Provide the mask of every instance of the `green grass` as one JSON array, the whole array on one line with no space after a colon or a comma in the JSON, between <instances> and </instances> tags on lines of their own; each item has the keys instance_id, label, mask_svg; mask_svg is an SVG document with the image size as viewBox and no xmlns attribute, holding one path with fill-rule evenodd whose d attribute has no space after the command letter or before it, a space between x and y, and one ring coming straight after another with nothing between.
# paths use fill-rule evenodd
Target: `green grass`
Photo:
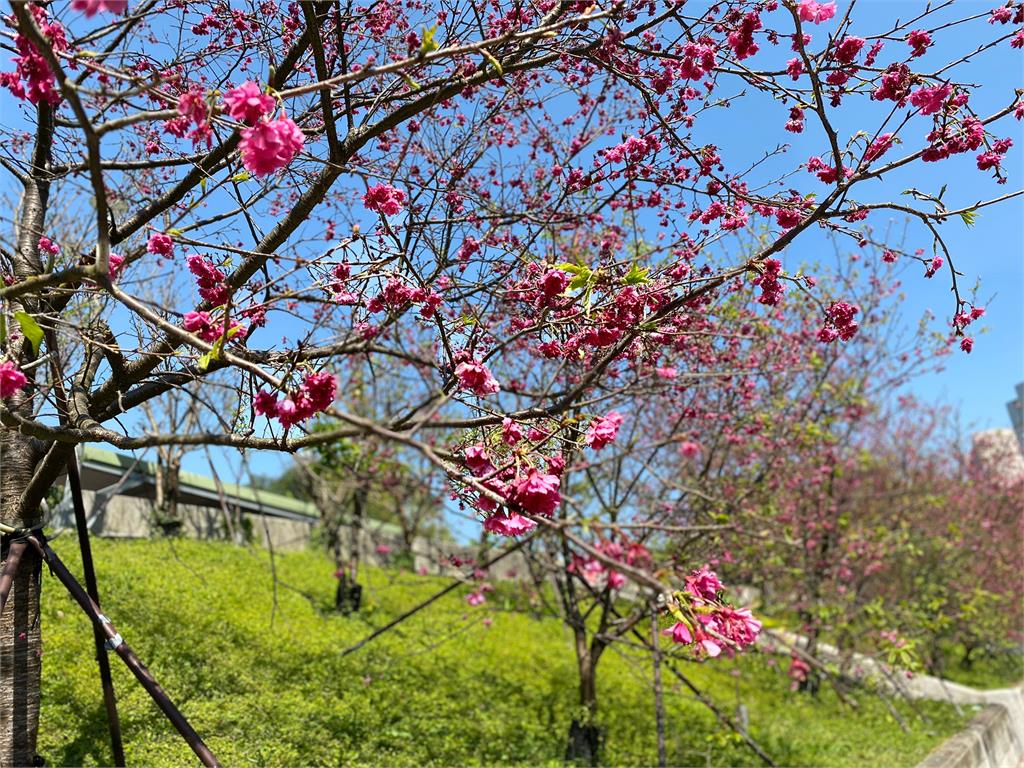
<instances>
[{"instance_id":1,"label":"green grass","mask_svg":"<svg viewBox=\"0 0 1024 768\"><path fill-rule=\"evenodd\" d=\"M500 598L481 608L467 608L461 590L344 659L338 652L448 581L396 572L372 571L367 575L368 608L359 617L345 618L331 612L334 585L331 563L316 553L278 555L276 603L270 560L265 552L223 544L165 540L153 542L94 542L104 610L225 765L400 765L559 764L576 703L574 659L568 634L560 622L503 609ZM748 708L752 733L781 765L852 766L912 766L964 722L947 705L920 703L924 721L904 702L896 705L912 730L905 735L882 703L868 694L858 694L856 710L841 705L828 689L816 700L789 691L784 668L758 655L700 663L681 662L682 671L729 713L742 701ZM51 765L98 765L111 761L88 621L54 578L44 582L44 679L39 751ZM607 651L599 670L600 721L606 730L604 762L614 765L650 765L656 761L648 663L631 651ZM717 723L712 715L683 689L673 686L666 691L669 762L674 765L759 765L758 759ZM128 761L130 765L175 766L194 762L190 752L117 657L112 655ZM70 537L53 543L73 571L78 571L76 548Z\"/></svg>"}]
</instances>

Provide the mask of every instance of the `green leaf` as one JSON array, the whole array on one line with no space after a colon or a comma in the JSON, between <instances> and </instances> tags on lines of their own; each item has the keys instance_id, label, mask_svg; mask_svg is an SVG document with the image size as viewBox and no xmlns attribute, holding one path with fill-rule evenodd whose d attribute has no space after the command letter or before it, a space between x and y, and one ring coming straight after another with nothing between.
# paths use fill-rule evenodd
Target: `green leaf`
<instances>
[{"instance_id":1,"label":"green leaf","mask_svg":"<svg viewBox=\"0 0 1024 768\"><path fill-rule=\"evenodd\" d=\"M420 89L420 86L417 81L407 74L403 72L400 75L414 92Z\"/></svg>"},{"instance_id":2,"label":"green leaf","mask_svg":"<svg viewBox=\"0 0 1024 768\"><path fill-rule=\"evenodd\" d=\"M588 269L587 267L566 262L566 263L557 264L554 268L561 271L566 271L574 274L578 274L582 271Z\"/></svg>"},{"instance_id":3,"label":"green leaf","mask_svg":"<svg viewBox=\"0 0 1024 768\"><path fill-rule=\"evenodd\" d=\"M181 229L173 228L166 231L166 234L173 237L182 235L184 233Z\"/></svg>"},{"instance_id":4,"label":"green leaf","mask_svg":"<svg viewBox=\"0 0 1024 768\"><path fill-rule=\"evenodd\" d=\"M231 177L230 181L235 182L241 182L246 181L251 177L249 171L242 171Z\"/></svg>"},{"instance_id":5,"label":"green leaf","mask_svg":"<svg viewBox=\"0 0 1024 768\"><path fill-rule=\"evenodd\" d=\"M491 54L485 49L481 49L481 52L490 64L492 65L499 75L503 75L503 69L499 61Z\"/></svg>"},{"instance_id":6,"label":"green leaf","mask_svg":"<svg viewBox=\"0 0 1024 768\"><path fill-rule=\"evenodd\" d=\"M972 210L965 210L960 213L960 216L967 227L973 227L976 222L977 218L977 214Z\"/></svg>"},{"instance_id":7,"label":"green leaf","mask_svg":"<svg viewBox=\"0 0 1024 768\"><path fill-rule=\"evenodd\" d=\"M639 285L646 284L651 282L648 276L650 270L647 268L640 269L638 264L634 263L629 271L624 277L624 282L628 285Z\"/></svg>"},{"instance_id":8,"label":"green leaf","mask_svg":"<svg viewBox=\"0 0 1024 768\"><path fill-rule=\"evenodd\" d=\"M590 268L584 268L584 271L578 272L568 285L568 290L578 290L587 286L590 281L592 274Z\"/></svg>"},{"instance_id":9,"label":"green leaf","mask_svg":"<svg viewBox=\"0 0 1024 768\"><path fill-rule=\"evenodd\" d=\"M24 335L31 342L34 354L38 355L44 333L34 318L23 311L18 311L13 314Z\"/></svg>"},{"instance_id":10,"label":"green leaf","mask_svg":"<svg viewBox=\"0 0 1024 768\"><path fill-rule=\"evenodd\" d=\"M214 343L212 349L200 357L199 364L201 370L206 371L212 362L220 359L224 344L225 336L222 336Z\"/></svg>"},{"instance_id":11,"label":"green leaf","mask_svg":"<svg viewBox=\"0 0 1024 768\"><path fill-rule=\"evenodd\" d=\"M432 27L423 29L422 40L420 48L420 54L425 55L440 48L438 44L435 40L434 36L437 30L437 24Z\"/></svg>"}]
</instances>

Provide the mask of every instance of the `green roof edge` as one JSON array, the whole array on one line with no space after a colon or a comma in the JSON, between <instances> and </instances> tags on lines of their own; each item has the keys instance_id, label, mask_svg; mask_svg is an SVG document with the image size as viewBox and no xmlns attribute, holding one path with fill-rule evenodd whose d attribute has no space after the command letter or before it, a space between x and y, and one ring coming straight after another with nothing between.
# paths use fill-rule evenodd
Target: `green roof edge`
<instances>
[{"instance_id":1,"label":"green roof edge","mask_svg":"<svg viewBox=\"0 0 1024 768\"><path fill-rule=\"evenodd\" d=\"M314 504L277 493L260 490L234 483L222 482L221 487L224 494L248 501L313 518L319 518L319 512ZM136 465L139 470L149 475L155 475L156 467L155 462L136 459L132 456L91 445L83 445L82 460L87 460L113 467L119 467L126 470ZM179 476L181 482L207 491L218 492L217 483L211 478L190 472L182 471Z\"/></svg>"}]
</instances>

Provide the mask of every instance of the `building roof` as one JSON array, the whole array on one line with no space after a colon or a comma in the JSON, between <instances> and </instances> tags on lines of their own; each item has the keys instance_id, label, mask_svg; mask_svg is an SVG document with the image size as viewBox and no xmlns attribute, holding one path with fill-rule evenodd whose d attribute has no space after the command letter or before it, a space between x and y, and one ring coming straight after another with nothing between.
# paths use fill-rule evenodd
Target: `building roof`
<instances>
[{"instance_id":1,"label":"building roof","mask_svg":"<svg viewBox=\"0 0 1024 768\"><path fill-rule=\"evenodd\" d=\"M220 508L224 503L245 511L313 523L319 519L319 513L315 505L295 498L234 483L223 482L219 484L212 478L182 470L179 474L179 501L184 504ZM80 457L83 488L94 491L114 485L128 473L133 481L130 488L126 482L122 495L141 497L153 495L156 463L90 445L84 445Z\"/></svg>"},{"instance_id":2,"label":"building roof","mask_svg":"<svg viewBox=\"0 0 1024 768\"><path fill-rule=\"evenodd\" d=\"M212 478L190 472L180 471L178 485L178 501L183 504L220 509L225 504L249 513L289 519L313 525L319 521L320 513L315 504L288 496L234 483L216 481ZM152 499L155 495L156 463L137 459L132 456L86 444L80 448L80 464L83 489L97 491L120 484L113 494ZM399 525L367 517L364 521L364 528L371 533L392 537L401 536Z\"/></svg>"}]
</instances>

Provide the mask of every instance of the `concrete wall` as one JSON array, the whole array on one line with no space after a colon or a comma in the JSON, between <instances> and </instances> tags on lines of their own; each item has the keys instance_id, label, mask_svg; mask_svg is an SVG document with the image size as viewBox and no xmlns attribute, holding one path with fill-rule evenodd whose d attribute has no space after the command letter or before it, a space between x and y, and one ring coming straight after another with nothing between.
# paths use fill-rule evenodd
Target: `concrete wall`
<instances>
[{"instance_id":1,"label":"concrete wall","mask_svg":"<svg viewBox=\"0 0 1024 768\"><path fill-rule=\"evenodd\" d=\"M985 705L986 709L973 719L964 730L950 738L919 764L918 768L1024 768L1024 685L1011 688L982 690L923 674L909 676L874 659L855 653L843 655L831 645L820 642L815 655L819 660L839 665L843 673L857 680L871 681L911 699L945 701L955 705ZM806 640L797 634L779 630L764 630L758 638L758 644L764 651L789 654L791 648L803 648Z\"/></svg>"},{"instance_id":2,"label":"concrete wall","mask_svg":"<svg viewBox=\"0 0 1024 768\"><path fill-rule=\"evenodd\" d=\"M1024 751L1020 734L1015 731L1009 711L1002 705L990 705L973 718L965 729L947 740L918 764L917 768L1018 768Z\"/></svg>"},{"instance_id":3,"label":"concrete wall","mask_svg":"<svg viewBox=\"0 0 1024 768\"><path fill-rule=\"evenodd\" d=\"M147 498L118 495L111 498L91 522L90 531L99 536L114 538L146 538L156 533L153 523L153 502ZM251 531L254 540L266 546L269 542L275 550L292 550L306 548L315 520L305 521L243 512L238 519L244 521L243 526ZM229 527L225 518L224 510L190 505L179 505L178 510L183 522L182 533L189 537L205 539L228 538ZM83 491L83 500L88 517L94 508L95 492ZM57 522L68 527L73 526L73 517Z\"/></svg>"},{"instance_id":4,"label":"concrete wall","mask_svg":"<svg viewBox=\"0 0 1024 768\"><path fill-rule=\"evenodd\" d=\"M148 498L119 495L111 497L100 513L93 517L96 493L83 490L83 498L92 534L112 538L147 538L158 533L154 526L154 502ZM251 532L253 541L266 547L269 543L275 551L301 550L308 547L316 519L307 521L242 512L240 518ZM417 538L413 543L414 569L424 573L457 575L466 571L451 564L449 559L453 554L465 561L475 559L478 553L475 547L460 546L453 543ZM227 539L229 530L223 509L179 504L178 510L183 522L181 533L191 538L206 539ZM388 565L403 548L403 543L392 529L382 530L379 524L369 519L361 531L359 545L361 563L373 565ZM528 572L526 562L521 552L514 552L489 570L488 579L526 578ZM61 518L54 521L56 527L74 527L73 516L69 508ZM342 530L343 553L349 552L351 531ZM391 549L391 554L381 554L377 549L382 543ZM492 557L498 552L499 546L493 546L484 557Z\"/></svg>"}]
</instances>

